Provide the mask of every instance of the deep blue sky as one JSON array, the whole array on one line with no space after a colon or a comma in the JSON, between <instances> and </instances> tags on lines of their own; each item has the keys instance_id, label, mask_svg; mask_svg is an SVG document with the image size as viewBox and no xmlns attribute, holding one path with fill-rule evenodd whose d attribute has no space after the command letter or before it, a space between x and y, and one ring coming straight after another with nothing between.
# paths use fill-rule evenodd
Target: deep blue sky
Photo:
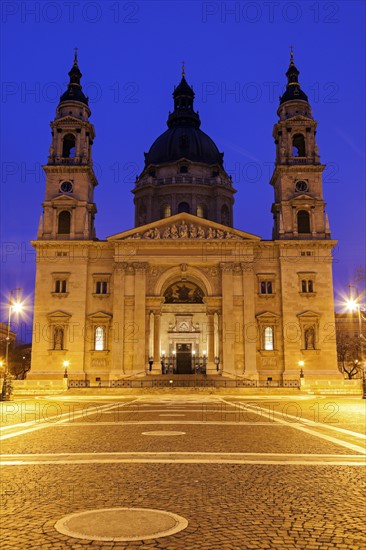
<instances>
[{"instance_id":1,"label":"deep blue sky","mask_svg":"<svg viewBox=\"0 0 366 550\"><path fill-rule=\"evenodd\" d=\"M100 239L133 227L133 200L131 190L137 173L143 169L143 153L165 129L168 112L172 107L172 87L180 81L182 59L186 64L186 77L196 92L195 107L199 110L203 128L224 152L225 169L232 174L236 189L235 227L271 239L273 190L269 184L274 158L272 130L289 60L289 45L293 45L302 87L309 97L318 126L318 142L321 161L329 166L324 174L324 192L333 238L340 240L335 253L334 275L336 295L353 280L356 267L364 263L365 243L365 3L360 1L322 2L209 2L114 1L79 2L1 2L2 29L1 48L2 89L1 148L2 165L1 188L2 302L11 288L20 287L32 298L35 271L34 254L28 241L35 238L44 194L45 182L41 166L46 162L51 139L49 123L53 118L60 94L65 90L73 60L73 48L77 45L84 91L89 95L96 135L93 152L99 183L95 196L98 209L96 220L97 235Z\"/></svg>"}]
</instances>

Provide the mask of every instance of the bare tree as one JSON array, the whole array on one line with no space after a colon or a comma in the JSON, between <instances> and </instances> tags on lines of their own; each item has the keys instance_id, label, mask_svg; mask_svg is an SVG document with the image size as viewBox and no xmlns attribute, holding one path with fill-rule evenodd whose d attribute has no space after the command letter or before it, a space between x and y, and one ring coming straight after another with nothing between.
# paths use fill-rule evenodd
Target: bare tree
<instances>
[{"instance_id":1,"label":"bare tree","mask_svg":"<svg viewBox=\"0 0 366 550\"><path fill-rule=\"evenodd\" d=\"M362 370L360 338L357 336L353 336L346 332L341 332L337 334L337 345L338 367L341 372L346 375L348 379L359 378L361 374Z\"/></svg>"},{"instance_id":2,"label":"bare tree","mask_svg":"<svg viewBox=\"0 0 366 550\"><path fill-rule=\"evenodd\" d=\"M9 368L10 372L16 380L24 380L28 371L30 370L31 366L31 348L28 344L23 346L18 346L13 349L9 352Z\"/></svg>"}]
</instances>

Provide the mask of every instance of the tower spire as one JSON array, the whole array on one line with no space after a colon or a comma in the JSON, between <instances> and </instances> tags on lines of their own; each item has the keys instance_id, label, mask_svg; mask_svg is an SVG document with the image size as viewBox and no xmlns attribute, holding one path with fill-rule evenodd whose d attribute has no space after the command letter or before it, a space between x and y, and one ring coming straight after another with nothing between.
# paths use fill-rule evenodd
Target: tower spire
<instances>
[{"instance_id":1,"label":"tower spire","mask_svg":"<svg viewBox=\"0 0 366 550\"><path fill-rule=\"evenodd\" d=\"M185 76L185 64L183 60L182 65L182 77L179 85L175 88L173 93L174 103L174 110L169 116L167 123L169 128L180 125L184 122L185 124L199 128L200 124L201 124L198 113L194 111L194 106L193 106L195 94L191 86L187 82Z\"/></svg>"},{"instance_id":2,"label":"tower spire","mask_svg":"<svg viewBox=\"0 0 366 550\"><path fill-rule=\"evenodd\" d=\"M68 88L60 98L60 102L71 101L77 101L88 105L88 99L82 91L82 87L80 82L82 75L78 65L78 49L76 46L74 49L74 60L73 65L71 69L68 74L69 76L69 81Z\"/></svg>"},{"instance_id":3,"label":"tower spire","mask_svg":"<svg viewBox=\"0 0 366 550\"><path fill-rule=\"evenodd\" d=\"M290 45L290 67L293 66L294 66L294 56L293 47L294 46Z\"/></svg>"},{"instance_id":4,"label":"tower spire","mask_svg":"<svg viewBox=\"0 0 366 550\"><path fill-rule=\"evenodd\" d=\"M288 101L296 101L300 100L308 102L308 97L302 90L299 82L298 77L300 73L296 66L294 60L294 56L293 47L291 44L290 49L290 60L289 67L286 73L287 81L286 90L280 98L280 105Z\"/></svg>"}]
</instances>

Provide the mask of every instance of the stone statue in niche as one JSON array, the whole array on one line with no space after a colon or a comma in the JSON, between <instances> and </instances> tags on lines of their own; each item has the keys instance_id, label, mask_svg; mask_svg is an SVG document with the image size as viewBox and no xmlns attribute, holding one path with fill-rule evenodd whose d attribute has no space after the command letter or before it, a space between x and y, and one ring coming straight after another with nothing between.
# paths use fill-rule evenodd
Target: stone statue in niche
<instances>
[{"instance_id":1,"label":"stone statue in niche","mask_svg":"<svg viewBox=\"0 0 366 550\"><path fill-rule=\"evenodd\" d=\"M305 330L305 349L309 350L311 349L315 349L315 331L313 326L309 327Z\"/></svg>"},{"instance_id":2,"label":"stone statue in niche","mask_svg":"<svg viewBox=\"0 0 366 550\"><path fill-rule=\"evenodd\" d=\"M63 350L64 348L64 331L62 327L56 327L54 330L54 350Z\"/></svg>"}]
</instances>

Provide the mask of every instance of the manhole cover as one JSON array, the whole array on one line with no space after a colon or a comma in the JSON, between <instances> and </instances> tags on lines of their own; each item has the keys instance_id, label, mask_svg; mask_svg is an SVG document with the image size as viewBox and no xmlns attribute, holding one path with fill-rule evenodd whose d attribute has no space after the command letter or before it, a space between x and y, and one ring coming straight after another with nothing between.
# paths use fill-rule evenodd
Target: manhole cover
<instances>
[{"instance_id":1,"label":"manhole cover","mask_svg":"<svg viewBox=\"0 0 366 550\"><path fill-rule=\"evenodd\" d=\"M184 529L188 526L188 522L185 518L169 512L154 509L134 508L106 508L74 513L66 516L59 520L55 525L56 530L61 533L68 536L81 539L107 541L133 541L164 537L174 534Z\"/></svg>"},{"instance_id":2,"label":"manhole cover","mask_svg":"<svg viewBox=\"0 0 366 550\"><path fill-rule=\"evenodd\" d=\"M175 431L151 431L147 432L143 432L141 433L142 435L155 436L172 436L185 435L186 433L187 432Z\"/></svg>"}]
</instances>

